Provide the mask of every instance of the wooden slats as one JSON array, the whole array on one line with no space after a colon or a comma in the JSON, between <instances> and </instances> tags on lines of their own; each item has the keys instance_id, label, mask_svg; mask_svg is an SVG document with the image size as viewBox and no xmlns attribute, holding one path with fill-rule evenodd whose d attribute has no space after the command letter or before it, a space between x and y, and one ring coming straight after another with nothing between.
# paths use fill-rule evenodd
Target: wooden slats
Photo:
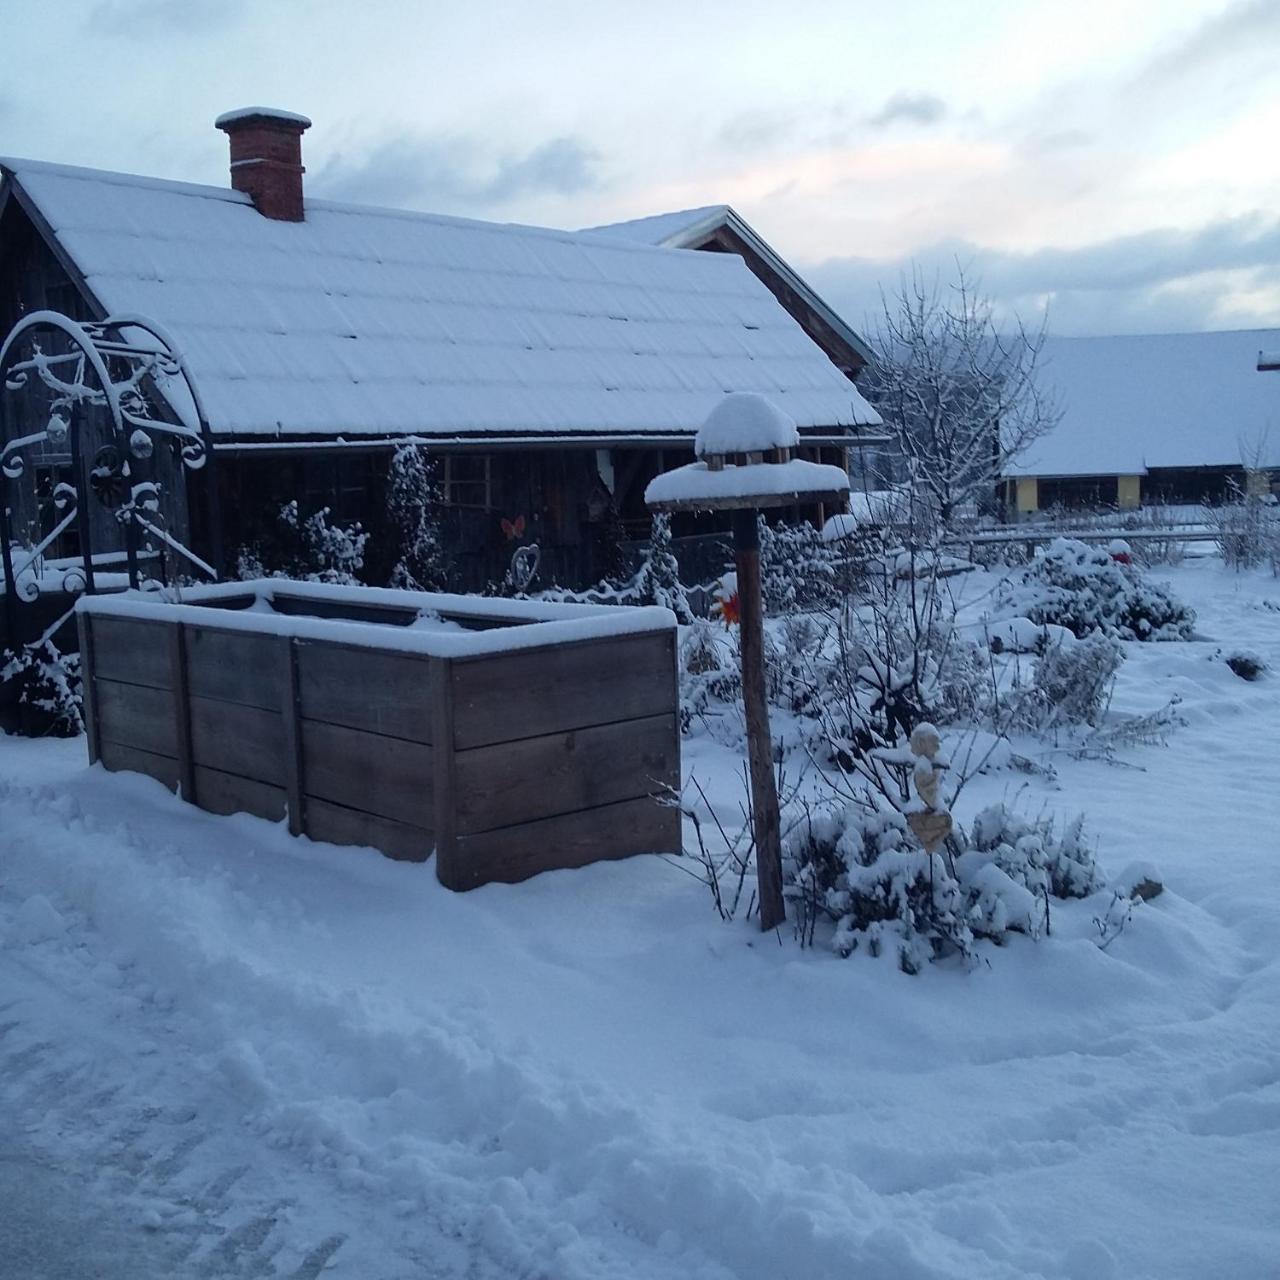
<instances>
[{"instance_id":1,"label":"wooden slats","mask_svg":"<svg viewBox=\"0 0 1280 1280\"><path fill-rule=\"evenodd\" d=\"M284 727L280 713L192 695L190 700L191 716L192 756L196 764L283 787L286 781Z\"/></svg>"},{"instance_id":2,"label":"wooden slats","mask_svg":"<svg viewBox=\"0 0 1280 1280\"><path fill-rule=\"evenodd\" d=\"M649 795L678 784L679 762L676 716L668 714L492 745L457 753L455 793L457 831L463 835Z\"/></svg>"},{"instance_id":3,"label":"wooden slats","mask_svg":"<svg viewBox=\"0 0 1280 1280\"><path fill-rule=\"evenodd\" d=\"M179 778L179 768L177 759L116 742L102 741L100 759L106 769L114 771L129 771L145 774L155 779L171 790L177 790Z\"/></svg>"},{"instance_id":4,"label":"wooden slats","mask_svg":"<svg viewBox=\"0 0 1280 1280\"><path fill-rule=\"evenodd\" d=\"M288 814L291 831L334 843L372 846L395 858L422 860L435 848L438 878L452 888L523 879L540 871L648 851L675 851L680 845L679 811L651 798L679 782L679 748L674 633L647 634L507 651L470 658L432 658L344 644L199 626L87 617L83 628L91 744L108 768L143 771L216 813L246 812L276 822Z\"/></svg>"},{"instance_id":5,"label":"wooden slats","mask_svg":"<svg viewBox=\"0 0 1280 1280\"><path fill-rule=\"evenodd\" d=\"M361 845L373 847L398 860L423 861L431 854L434 842L432 831L313 798L307 800L307 834L313 839L343 845Z\"/></svg>"},{"instance_id":6,"label":"wooden slats","mask_svg":"<svg viewBox=\"0 0 1280 1280\"><path fill-rule=\"evenodd\" d=\"M280 821L286 814L286 794L283 787L270 785L261 781L197 764L194 771L197 802L202 809L218 814L247 813L273 822Z\"/></svg>"},{"instance_id":7,"label":"wooden slats","mask_svg":"<svg viewBox=\"0 0 1280 1280\"><path fill-rule=\"evenodd\" d=\"M297 648L300 711L303 717L421 743L431 742L430 660L425 657L381 652L373 649L314 642L299 641Z\"/></svg>"},{"instance_id":8,"label":"wooden slats","mask_svg":"<svg viewBox=\"0 0 1280 1280\"><path fill-rule=\"evenodd\" d=\"M141 685L124 683L112 679L96 678L95 691L99 746L108 741L175 758L177 754L177 739L173 697L170 691ZM163 664L168 679L168 664L166 660ZM101 635L95 638L101 646Z\"/></svg>"},{"instance_id":9,"label":"wooden slats","mask_svg":"<svg viewBox=\"0 0 1280 1280\"><path fill-rule=\"evenodd\" d=\"M437 876L447 888L463 890L494 881L515 882L547 870L577 867L599 860L617 859L645 852L674 852L680 849L680 811L651 799L638 799L467 836L457 836L452 852L437 851Z\"/></svg>"},{"instance_id":10,"label":"wooden slats","mask_svg":"<svg viewBox=\"0 0 1280 1280\"><path fill-rule=\"evenodd\" d=\"M432 826L432 749L427 746L306 719L301 720L302 773L306 795L426 829Z\"/></svg>"},{"instance_id":11,"label":"wooden slats","mask_svg":"<svg viewBox=\"0 0 1280 1280\"><path fill-rule=\"evenodd\" d=\"M193 696L224 701L265 710L279 711L282 703L277 639L271 636L201 627L187 627L188 676L190 692Z\"/></svg>"},{"instance_id":12,"label":"wooden slats","mask_svg":"<svg viewBox=\"0 0 1280 1280\"><path fill-rule=\"evenodd\" d=\"M488 657L454 662L455 746L460 750L521 737L535 736L674 711L677 706L674 659L674 633L664 632L538 649L517 650Z\"/></svg>"},{"instance_id":13,"label":"wooden slats","mask_svg":"<svg viewBox=\"0 0 1280 1280\"><path fill-rule=\"evenodd\" d=\"M107 617L96 617L91 620L94 639L93 669L98 678L162 689L171 689L170 628L164 623Z\"/></svg>"}]
</instances>

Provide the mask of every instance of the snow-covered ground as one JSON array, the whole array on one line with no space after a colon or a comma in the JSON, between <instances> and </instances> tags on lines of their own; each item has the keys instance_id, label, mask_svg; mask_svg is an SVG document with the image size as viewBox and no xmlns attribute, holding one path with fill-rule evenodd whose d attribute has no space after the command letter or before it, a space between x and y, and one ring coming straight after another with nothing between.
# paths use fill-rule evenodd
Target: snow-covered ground
<instances>
[{"instance_id":1,"label":"snow-covered ground","mask_svg":"<svg viewBox=\"0 0 1280 1280\"><path fill-rule=\"evenodd\" d=\"M403 1277L728 1278L1276 1277L1280 1272L1280 582L1199 562L1163 575L1200 611L1197 642L1127 646L1116 707L1149 711L1179 693L1184 723L1166 744L1127 751L1123 765L1057 759L1058 783L1003 771L971 784L958 816L1018 790L1025 810L1086 811L1106 869L1153 861L1168 886L1104 952L1092 921L1106 897L1055 909L1052 937L986 949L977 969L936 966L913 978L858 953L846 960L715 919L705 890L673 864L649 857L454 895L436 885L432 869L300 841L256 819L212 817L186 807L149 780L86 769L83 744L0 739L0 1275L19 1277ZM686 760L728 809L736 803L736 759L703 733L687 743ZM1272 674L1246 684L1213 655L1242 646L1262 655Z\"/></svg>"}]
</instances>

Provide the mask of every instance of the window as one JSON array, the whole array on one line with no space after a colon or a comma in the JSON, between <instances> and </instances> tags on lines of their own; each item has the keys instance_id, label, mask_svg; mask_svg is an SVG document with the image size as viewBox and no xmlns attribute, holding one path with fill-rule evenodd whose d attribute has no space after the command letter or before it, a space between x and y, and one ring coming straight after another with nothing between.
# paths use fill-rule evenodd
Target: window
<instances>
[{"instance_id":1,"label":"window","mask_svg":"<svg viewBox=\"0 0 1280 1280\"><path fill-rule=\"evenodd\" d=\"M443 479L443 500L446 505L488 510L492 508L492 477L491 456L480 454L446 454L444 458Z\"/></svg>"}]
</instances>

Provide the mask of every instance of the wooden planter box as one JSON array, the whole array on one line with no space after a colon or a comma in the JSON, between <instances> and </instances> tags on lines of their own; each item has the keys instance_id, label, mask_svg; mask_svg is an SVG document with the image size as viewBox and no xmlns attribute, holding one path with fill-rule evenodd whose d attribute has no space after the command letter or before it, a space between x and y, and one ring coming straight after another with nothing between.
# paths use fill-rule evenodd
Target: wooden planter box
<instances>
[{"instance_id":1,"label":"wooden planter box","mask_svg":"<svg viewBox=\"0 0 1280 1280\"><path fill-rule=\"evenodd\" d=\"M424 861L434 850L439 881L455 890L638 853L680 849L680 811L656 798L680 783L675 619L665 610L537 604L270 580L192 589L175 605L135 595L82 599L79 617L90 760L111 769L145 772L206 810L288 820L291 832L334 843L372 846L394 858Z\"/></svg>"}]
</instances>

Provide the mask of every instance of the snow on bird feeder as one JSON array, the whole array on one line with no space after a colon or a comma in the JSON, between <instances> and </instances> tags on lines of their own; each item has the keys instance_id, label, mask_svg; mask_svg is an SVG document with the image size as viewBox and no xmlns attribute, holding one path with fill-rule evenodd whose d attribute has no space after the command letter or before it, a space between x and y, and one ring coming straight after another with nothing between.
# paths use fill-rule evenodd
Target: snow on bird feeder
<instances>
[{"instance_id":1,"label":"snow on bird feeder","mask_svg":"<svg viewBox=\"0 0 1280 1280\"><path fill-rule=\"evenodd\" d=\"M715 406L697 433L694 447L697 461L655 477L646 488L645 501L654 510L756 510L807 503L846 503L850 483L843 469L791 457L800 440L796 423L766 397L753 393L731 393Z\"/></svg>"},{"instance_id":2,"label":"snow on bird feeder","mask_svg":"<svg viewBox=\"0 0 1280 1280\"><path fill-rule=\"evenodd\" d=\"M847 504L849 481L844 469L792 457L800 439L796 423L766 397L753 393L731 393L714 407L695 437L695 462L655 477L646 488L645 501L656 512L726 510L734 512L733 528L740 621L740 646L747 731L761 929L770 930L786 919L782 885L779 815L768 716L763 655L763 620L757 514L762 509L805 504Z\"/></svg>"}]
</instances>

